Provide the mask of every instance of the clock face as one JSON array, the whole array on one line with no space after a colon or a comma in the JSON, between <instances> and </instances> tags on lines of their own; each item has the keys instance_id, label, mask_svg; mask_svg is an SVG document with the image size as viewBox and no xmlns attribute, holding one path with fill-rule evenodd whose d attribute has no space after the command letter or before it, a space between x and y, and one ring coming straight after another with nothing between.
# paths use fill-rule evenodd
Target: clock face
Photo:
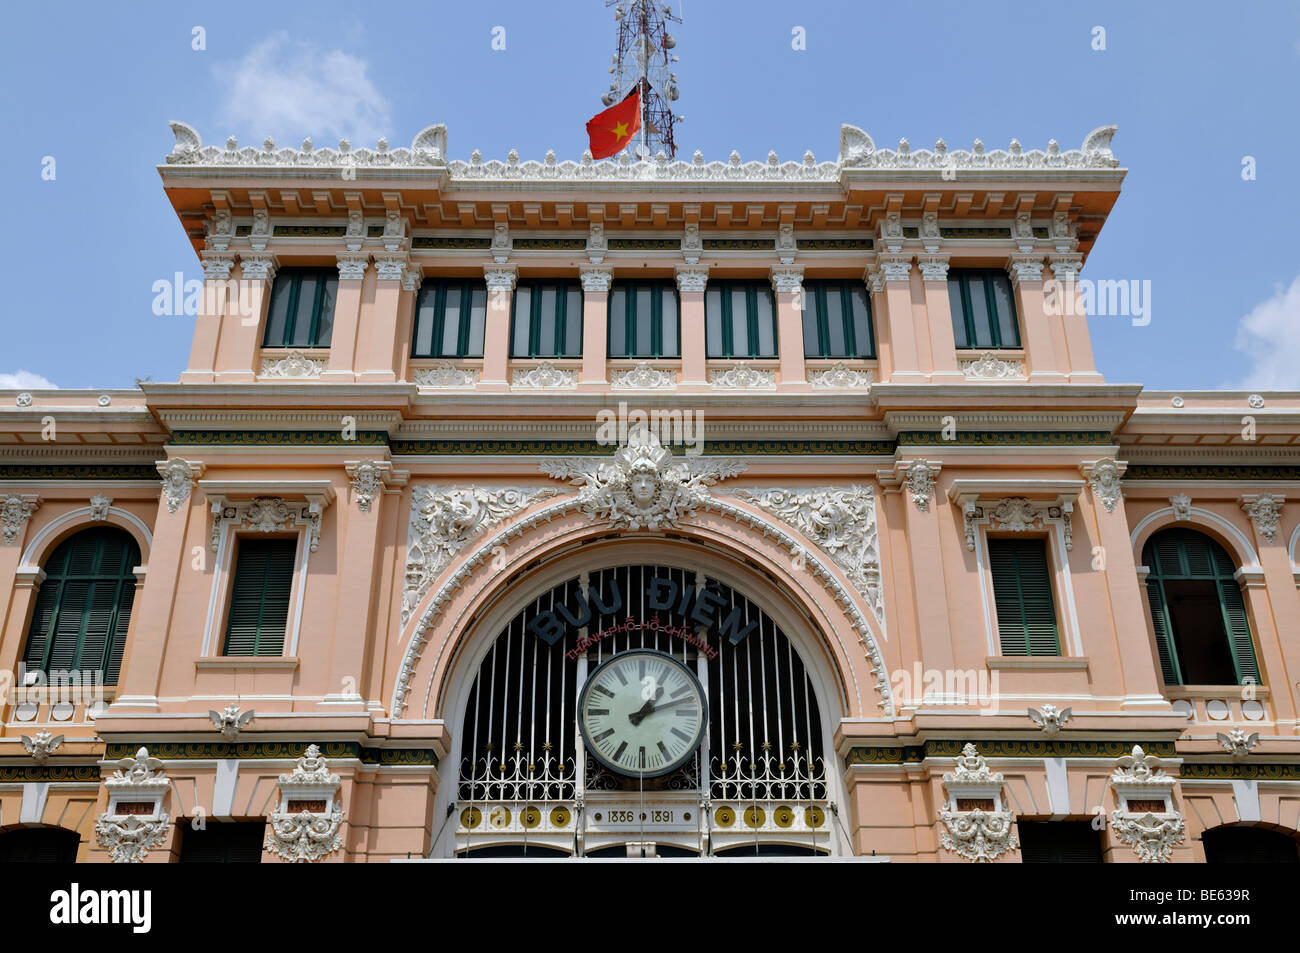
<instances>
[{"instance_id":1,"label":"clock face","mask_svg":"<svg viewBox=\"0 0 1300 953\"><path fill-rule=\"evenodd\" d=\"M632 650L615 655L592 671L578 698L579 722L588 751L610 770L632 777L654 777L672 772L689 760L701 742L707 725L707 705L701 685L689 668L665 653L647 650Z\"/></svg>"}]
</instances>

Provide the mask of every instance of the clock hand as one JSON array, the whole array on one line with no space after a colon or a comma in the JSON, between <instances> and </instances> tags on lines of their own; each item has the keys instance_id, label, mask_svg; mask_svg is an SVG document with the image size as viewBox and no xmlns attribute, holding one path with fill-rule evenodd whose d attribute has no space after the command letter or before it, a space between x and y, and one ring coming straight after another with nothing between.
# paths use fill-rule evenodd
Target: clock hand
<instances>
[{"instance_id":1,"label":"clock hand","mask_svg":"<svg viewBox=\"0 0 1300 953\"><path fill-rule=\"evenodd\" d=\"M647 716L655 711L656 701L663 695L663 688L659 687L652 698L648 699L642 707L636 712L629 715L629 720L633 726L638 725Z\"/></svg>"},{"instance_id":2,"label":"clock hand","mask_svg":"<svg viewBox=\"0 0 1300 953\"><path fill-rule=\"evenodd\" d=\"M674 706L689 702L694 701L693 697L688 696L657 706L649 712L641 715L641 721L650 714L665 710Z\"/></svg>"}]
</instances>

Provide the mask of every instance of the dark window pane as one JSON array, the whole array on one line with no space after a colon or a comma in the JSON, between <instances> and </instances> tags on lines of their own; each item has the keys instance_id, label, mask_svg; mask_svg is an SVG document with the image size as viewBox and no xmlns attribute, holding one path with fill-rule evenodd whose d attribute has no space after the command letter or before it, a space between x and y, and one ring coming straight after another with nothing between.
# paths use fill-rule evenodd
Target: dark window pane
<instances>
[{"instance_id":1,"label":"dark window pane","mask_svg":"<svg viewBox=\"0 0 1300 953\"><path fill-rule=\"evenodd\" d=\"M296 311L293 317L293 325L289 344L296 347L309 347L313 312L316 302L316 295L319 282L315 275L304 275L299 282L299 290Z\"/></svg>"},{"instance_id":2,"label":"dark window pane","mask_svg":"<svg viewBox=\"0 0 1300 953\"><path fill-rule=\"evenodd\" d=\"M752 345L749 335L749 316L747 302L747 294L744 286L734 286L731 290L731 350L724 356L731 357L748 357L752 352Z\"/></svg>"},{"instance_id":3,"label":"dark window pane","mask_svg":"<svg viewBox=\"0 0 1300 953\"><path fill-rule=\"evenodd\" d=\"M757 356L772 357L776 356L775 331L775 312L772 291L768 288L760 285L755 290L757 325L757 340L749 352Z\"/></svg>"},{"instance_id":4,"label":"dark window pane","mask_svg":"<svg viewBox=\"0 0 1300 953\"><path fill-rule=\"evenodd\" d=\"M337 276L328 276L323 279L316 335L315 339L311 341L311 346L318 347L328 347L331 341L334 316L337 286Z\"/></svg>"},{"instance_id":5,"label":"dark window pane","mask_svg":"<svg viewBox=\"0 0 1300 953\"><path fill-rule=\"evenodd\" d=\"M567 291L565 340L564 345L564 351L567 356L579 356L582 352L583 302L581 290L575 286L570 286Z\"/></svg>"},{"instance_id":6,"label":"dark window pane","mask_svg":"<svg viewBox=\"0 0 1300 953\"><path fill-rule=\"evenodd\" d=\"M678 330L679 320L676 294L671 285L667 285L662 288L661 303L662 312L661 355L667 357L675 357L679 354L678 339Z\"/></svg>"},{"instance_id":7,"label":"dark window pane","mask_svg":"<svg viewBox=\"0 0 1300 953\"><path fill-rule=\"evenodd\" d=\"M540 293L541 300L537 338L537 356L554 356L556 352L555 348L556 342L557 299L555 287L551 285L541 286Z\"/></svg>"},{"instance_id":8,"label":"dark window pane","mask_svg":"<svg viewBox=\"0 0 1300 953\"><path fill-rule=\"evenodd\" d=\"M828 339L827 357L842 357L848 355L845 337L845 325L842 301L842 292L840 286L831 286L826 289L825 299L826 303L826 328Z\"/></svg>"},{"instance_id":9,"label":"dark window pane","mask_svg":"<svg viewBox=\"0 0 1300 953\"><path fill-rule=\"evenodd\" d=\"M855 356L862 358L872 357L874 353L874 343L870 319L869 300L864 286L856 285L851 288L851 296L855 345Z\"/></svg>"},{"instance_id":10,"label":"dark window pane","mask_svg":"<svg viewBox=\"0 0 1300 953\"><path fill-rule=\"evenodd\" d=\"M962 282L960 276L954 273L949 275L948 287L950 302L951 316L955 340L957 348L966 348L970 346L966 326L966 316L962 296Z\"/></svg>"},{"instance_id":11,"label":"dark window pane","mask_svg":"<svg viewBox=\"0 0 1300 953\"><path fill-rule=\"evenodd\" d=\"M642 286L637 289L636 296L635 327L635 338L636 356L653 356L652 328L653 330L652 289L647 286Z\"/></svg>"},{"instance_id":12,"label":"dark window pane","mask_svg":"<svg viewBox=\"0 0 1300 953\"><path fill-rule=\"evenodd\" d=\"M610 355L616 358L624 358L628 353L628 293L621 287L615 285L614 290L610 291Z\"/></svg>"},{"instance_id":13,"label":"dark window pane","mask_svg":"<svg viewBox=\"0 0 1300 953\"><path fill-rule=\"evenodd\" d=\"M725 357L722 331L723 313L721 289L711 286L706 292L706 352L708 357Z\"/></svg>"},{"instance_id":14,"label":"dark window pane","mask_svg":"<svg viewBox=\"0 0 1300 953\"><path fill-rule=\"evenodd\" d=\"M968 282L971 313L975 335L974 344L979 347L993 347L994 343L986 294L986 279L981 275L971 275Z\"/></svg>"},{"instance_id":15,"label":"dark window pane","mask_svg":"<svg viewBox=\"0 0 1300 953\"><path fill-rule=\"evenodd\" d=\"M803 332L805 356L810 358L823 357L822 349L819 338L818 323L821 318L817 287L809 283L805 285L802 301L803 308L801 314Z\"/></svg>"},{"instance_id":16,"label":"dark window pane","mask_svg":"<svg viewBox=\"0 0 1300 953\"><path fill-rule=\"evenodd\" d=\"M1000 346L1006 348L1019 347L1020 343L1010 283L1008 277L996 274L992 279L992 288L997 315L997 323Z\"/></svg>"},{"instance_id":17,"label":"dark window pane","mask_svg":"<svg viewBox=\"0 0 1300 953\"><path fill-rule=\"evenodd\" d=\"M520 287L516 290L514 304L514 338L513 355L520 357L528 357L530 352L531 315L532 291L530 287Z\"/></svg>"},{"instance_id":18,"label":"dark window pane","mask_svg":"<svg viewBox=\"0 0 1300 953\"><path fill-rule=\"evenodd\" d=\"M293 281L292 273L282 272L276 276L273 285L264 345L270 347L277 347L283 345L285 338Z\"/></svg>"},{"instance_id":19,"label":"dark window pane","mask_svg":"<svg viewBox=\"0 0 1300 953\"><path fill-rule=\"evenodd\" d=\"M422 357L432 355L432 337L434 325L437 290L435 286L425 286L421 290L417 306L414 335L413 356Z\"/></svg>"},{"instance_id":20,"label":"dark window pane","mask_svg":"<svg viewBox=\"0 0 1300 953\"><path fill-rule=\"evenodd\" d=\"M460 331L462 286L456 284L447 285L443 318L442 333L439 354L443 356L457 356L458 350Z\"/></svg>"},{"instance_id":21,"label":"dark window pane","mask_svg":"<svg viewBox=\"0 0 1300 953\"><path fill-rule=\"evenodd\" d=\"M467 342L465 356L474 357L481 357L483 353L487 295L485 286L473 288L471 300L471 311L468 328Z\"/></svg>"}]
</instances>

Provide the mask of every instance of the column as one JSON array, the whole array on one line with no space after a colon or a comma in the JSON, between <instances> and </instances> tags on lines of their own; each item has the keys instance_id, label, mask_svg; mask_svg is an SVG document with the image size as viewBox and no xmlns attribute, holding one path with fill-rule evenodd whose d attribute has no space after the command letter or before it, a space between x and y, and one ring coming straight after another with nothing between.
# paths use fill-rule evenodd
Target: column
<instances>
[{"instance_id":1,"label":"column","mask_svg":"<svg viewBox=\"0 0 1300 953\"><path fill-rule=\"evenodd\" d=\"M1009 260L1008 267L1014 290L1016 308L1022 324L1029 379L1038 382L1065 382L1067 378L1062 369L1063 354L1058 353L1056 323L1045 307L1042 274L1042 259L1033 255L1016 255Z\"/></svg>"},{"instance_id":2,"label":"column","mask_svg":"<svg viewBox=\"0 0 1300 953\"><path fill-rule=\"evenodd\" d=\"M32 515L40 506L39 495L7 493L0 496L0 527L4 531L0 538L0 587L12 579L12 593L6 601L11 607L9 614L4 616L5 606L0 605L0 672L16 672L26 638L25 625L28 618L28 609L46 575L39 569L18 573L22 555L27 542L27 533ZM0 707L4 700L0 696Z\"/></svg>"},{"instance_id":3,"label":"column","mask_svg":"<svg viewBox=\"0 0 1300 953\"><path fill-rule=\"evenodd\" d=\"M779 390L784 391L799 391L812 389L806 380L803 332L803 291L802 287L803 267L785 264L770 268L770 277L776 301L777 316L777 337L780 377Z\"/></svg>"},{"instance_id":4,"label":"column","mask_svg":"<svg viewBox=\"0 0 1300 953\"><path fill-rule=\"evenodd\" d=\"M191 537L198 543L206 543L205 509L194 483L202 472L204 465L173 457L165 464L158 464L163 478L163 489L154 526L147 581L132 609L131 636L126 645L121 669L117 699L110 708L110 715L126 708L158 709L158 691L173 613L187 609L176 605L181 573L193 571L187 537L191 515L196 514L201 524L199 532Z\"/></svg>"},{"instance_id":5,"label":"column","mask_svg":"<svg viewBox=\"0 0 1300 953\"><path fill-rule=\"evenodd\" d=\"M607 385L608 325L608 302L613 273L612 266L600 264L580 265L583 294L582 363L579 380L579 389L604 389Z\"/></svg>"},{"instance_id":6,"label":"column","mask_svg":"<svg viewBox=\"0 0 1300 953\"><path fill-rule=\"evenodd\" d=\"M920 380L927 376L920 371L915 324L913 320L910 283L911 257L906 255L880 255L875 268L867 273L873 291L881 290L884 308L877 325L887 329L890 355L888 370L882 361L881 380Z\"/></svg>"},{"instance_id":7,"label":"column","mask_svg":"<svg viewBox=\"0 0 1300 953\"><path fill-rule=\"evenodd\" d=\"M405 254L377 256L375 261L377 282L373 307L368 321L369 331L368 352L358 379L369 382L391 382L397 379L394 356L395 352L402 281L408 263Z\"/></svg>"},{"instance_id":8,"label":"column","mask_svg":"<svg viewBox=\"0 0 1300 953\"><path fill-rule=\"evenodd\" d=\"M1165 711L1168 703L1161 691L1163 680L1158 668L1156 653L1148 631L1149 610L1142 591L1131 546L1129 521L1126 515L1123 496L1116 485L1120 475L1113 460L1102 460L1084 465L1083 472L1089 479L1098 534L1097 542L1104 558L1104 574L1123 682L1123 708L1144 708L1149 711ZM1082 634L1084 654L1092 653L1086 622ZM1084 557L1091 560L1092 554L1084 553Z\"/></svg>"},{"instance_id":9,"label":"column","mask_svg":"<svg viewBox=\"0 0 1300 953\"><path fill-rule=\"evenodd\" d=\"M387 461L357 460L344 463L352 486L350 497L339 509L340 557L334 631L330 646L330 673L321 704L333 707L343 704L355 705L359 711L365 706L362 694L366 689L365 672L368 653L375 650L371 622L374 604L379 592L378 566L385 551L378 539L385 502L386 479L391 469ZM344 693L348 685L353 686L350 693Z\"/></svg>"},{"instance_id":10,"label":"column","mask_svg":"<svg viewBox=\"0 0 1300 953\"><path fill-rule=\"evenodd\" d=\"M944 500L934 484L940 469L939 463L914 460L898 467L903 484L899 492L903 495L904 529L910 566L922 669L952 670L955 666L943 555L944 534L940 532L939 521ZM961 538L948 534L949 540Z\"/></svg>"},{"instance_id":11,"label":"column","mask_svg":"<svg viewBox=\"0 0 1300 953\"><path fill-rule=\"evenodd\" d=\"M947 281L949 259L948 255L927 254L918 257L918 266L922 277L927 326L932 363L931 379L936 382L964 380L957 358Z\"/></svg>"},{"instance_id":12,"label":"column","mask_svg":"<svg viewBox=\"0 0 1300 953\"><path fill-rule=\"evenodd\" d=\"M1281 720L1296 717L1295 703L1289 688L1300 676L1300 593L1297 589L1287 545L1288 537L1281 530L1281 515L1286 497L1276 494L1247 494L1240 497L1239 502L1252 524L1261 573L1237 572L1243 588L1243 602L1249 607L1262 681L1272 688L1270 698L1275 717ZM1270 622L1276 633L1271 639L1267 637Z\"/></svg>"},{"instance_id":13,"label":"column","mask_svg":"<svg viewBox=\"0 0 1300 953\"><path fill-rule=\"evenodd\" d=\"M1078 289L1078 275L1083 261L1080 254L1050 256L1049 263L1056 284L1052 289L1048 309L1059 313L1066 350L1063 367L1072 382L1099 383L1104 379L1096 370L1087 318Z\"/></svg>"},{"instance_id":14,"label":"column","mask_svg":"<svg viewBox=\"0 0 1300 953\"><path fill-rule=\"evenodd\" d=\"M179 376L179 381L183 383L214 381L228 283L235 261L232 253L203 251L201 255L205 278L203 293L200 300L188 366Z\"/></svg>"},{"instance_id":15,"label":"column","mask_svg":"<svg viewBox=\"0 0 1300 953\"><path fill-rule=\"evenodd\" d=\"M479 389L492 390L505 390L509 388L508 373L510 346L510 324L512 297L517 278L517 266L510 264L486 264L484 268L488 299L485 333L483 368Z\"/></svg>"},{"instance_id":16,"label":"column","mask_svg":"<svg viewBox=\"0 0 1300 953\"><path fill-rule=\"evenodd\" d=\"M404 381L409 380L409 366L414 330L415 310L419 291L423 278L421 265L408 263L405 267L401 283L402 293L399 299L396 340L394 341L393 364L398 380Z\"/></svg>"},{"instance_id":17,"label":"column","mask_svg":"<svg viewBox=\"0 0 1300 953\"><path fill-rule=\"evenodd\" d=\"M222 331L217 353L216 378L223 382L252 382L259 371L259 352L270 302L270 290L277 263L275 257L267 254L251 254L240 257L240 276L237 283L229 284L229 291L223 308Z\"/></svg>"},{"instance_id":18,"label":"column","mask_svg":"<svg viewBox=\"0 0 1300 953\"><path fill-rule=\"evenodd\" d=\"M706 367L707 357L705 310L705 291L708 273L708 267L693 264L676 266L676 276L680 301L680 344L682 364L681 384L705 386L707 382Z\"/></svg>"},{"instance_id":19,"label":"column","mask_svg":"<svg viewBox=\"0 0 1300 953\"><path fill-rule=\"evenodd\" d=\"M328 367L320 376L323 381L351 381L355 379L354 365L359 331L363 281L369 260L369 254L358 252L349 252L337 256L339 275Z\"/></svg>"}]
</instances>

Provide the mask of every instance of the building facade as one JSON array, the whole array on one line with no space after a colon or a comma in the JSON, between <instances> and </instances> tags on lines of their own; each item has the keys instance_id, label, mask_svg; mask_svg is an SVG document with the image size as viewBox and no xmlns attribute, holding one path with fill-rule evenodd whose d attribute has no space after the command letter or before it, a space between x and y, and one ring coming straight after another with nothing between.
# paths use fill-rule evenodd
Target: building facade
<instances>
[{"instance_id":1,"label":"building facade","mask_svg":"<svg viewBox=\"0 0 1300 953\"><path fill-rule=\"evenodd\" d=\"M1296 590L1297 394L1159 393L1105 380L1094 364L1085 312L1091 296L1128 303L1129 286L1079 274L1125 178L1102 127L1075 149L878 148L862 130L844 125L837 159L610 162L448 160L445 128L424 129L408 148L206 146L193 128L173 122L176 146L158 170L205 279L155 285L160 300L198 312L189 363L176 380L127 391L5 392L0 398L0 663L6 681L0 740L0 857L155 863L194 860L365 862L464 856L825 855L928 862L1295 860L1300 813L1300 606Z\"/></svg>"}]
</instances>

